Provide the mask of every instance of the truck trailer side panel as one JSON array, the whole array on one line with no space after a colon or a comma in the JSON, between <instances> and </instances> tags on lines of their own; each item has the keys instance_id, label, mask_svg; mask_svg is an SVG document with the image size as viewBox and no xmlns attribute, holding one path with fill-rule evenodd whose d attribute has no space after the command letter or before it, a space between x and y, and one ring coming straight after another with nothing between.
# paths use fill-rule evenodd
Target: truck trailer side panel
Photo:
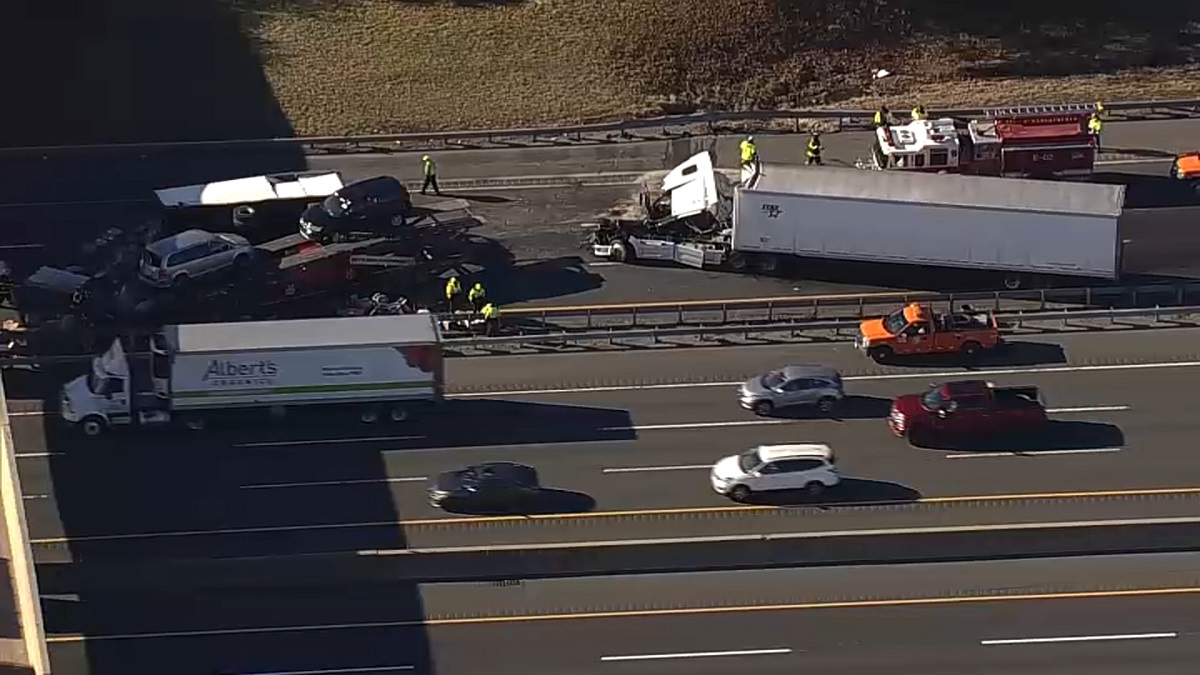
<instances>
[{"instance_id":1,"label":"truck trailer side panel","mask_svg":"<svg viewBox=\"0 0 1200 675\"><path fill-rule=\"evenodd\" d=\"M858 174L839 184L837 174L817 176L788 168L789 184L739 189L735 197L734 249L738 251L776 253L823 258L1115 278L1119 270L1120 239L1118 226L1123 187L1057 183L1030 186L1033 181L955 176L918 176L834 169L811 170ZM1085 207L1091 197L1098 197L1094 207ZM1020 202L1022 188L1026 189L1029 199ZM1015 190L1013 195L1002 192L1006 187ZM995 190L996 199L986 199Z\"/></svg>"},{"instance_id":2,"label":"truck trailer side panel","mask_svg":"<svg viewBox=\"0 0 1200 675\"><path fill-rule=\"evenodd\" d=\"M437 348L433 345L398 345L390 347L375 347L253 352L235 355L178 355L172 365L172 399L174 409L226 408L281 404L292 405L372 401L396 401L433 398L437 392Z\"/></svg>"},{"instance_id":3,"label":"truck trailer side panel","mask_svg":"<svg viewBox=\"0 0 1200 675\"><path fill-rule=\"evenodd\" d=\"M172 326L163 330L171 351L171 397L174 409L225 408L283 404L287 405L428 399L440 397L442 368L437 324L430 314Z\"/></svg>"}]
</instances>

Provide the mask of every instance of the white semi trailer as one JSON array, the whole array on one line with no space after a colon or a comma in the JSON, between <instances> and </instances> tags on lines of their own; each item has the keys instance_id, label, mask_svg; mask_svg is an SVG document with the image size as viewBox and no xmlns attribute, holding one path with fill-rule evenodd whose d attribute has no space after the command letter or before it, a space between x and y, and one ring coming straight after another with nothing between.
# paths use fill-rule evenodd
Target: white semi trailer
<instances>
[{"instance_id":1,"label":"white semi trailer","mask_svg":"<svg viewBox=\"0 0 1200 675\"><path fill-rule=\"evenodd\" d=\"M89 373L64 384L61 396L61 416L88 436L94 437L119 426L148 427L180 422L193 429L202 428L223 413L259 409L270 412L262 418L283 416L292 407L306 413L318 405L352 410L364 424L383 419L402 422L416 407L440 401L444 387L439 328L432 314L168 326L151 335L114 340L109 350L93 359Z\"/></svg>"},{"instance_id":2,"label":"white semi trailer","mask_svg":"<svg viewBox=\"0 0 1200 675\"><path fill-rule=\"evenodd\" d=\"M724 267L772 272L790 257L920 265L1004 272L1006 285L1017 287L1025 274L1060 275L1110 279L1119 278L1122 246L1119 223L1124 204L1125 186L967 176L871 172L843 168L764 164L743 173L740 181L727 188L707 152L698 154L668 173L663 183L663 196L655 203L646 202L648 214L644 219L611 220L598 224L592 253L616 261L665 260L695 267Z\"/></svg>"}]
</instances>

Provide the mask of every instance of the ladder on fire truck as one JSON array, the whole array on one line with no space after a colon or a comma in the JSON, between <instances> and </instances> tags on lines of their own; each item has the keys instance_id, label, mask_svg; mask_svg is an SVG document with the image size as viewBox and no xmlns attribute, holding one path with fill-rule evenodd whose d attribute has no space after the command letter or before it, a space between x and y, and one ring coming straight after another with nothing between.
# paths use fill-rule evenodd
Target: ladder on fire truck
<instances>
[{"instance_id":1,"label":"ladder on fire truck","mask_svg":"<svg viewBox=\"0 0 1200 675\"><path fill-rule=\"evenodd\" d=\"M1037 105L990 109L984 111L986 118L1011 118L1061 114L1090 114L1098 111L1099 107L1095 104L1058 104L1056 105Z\"/></svg>"}]
</instances>

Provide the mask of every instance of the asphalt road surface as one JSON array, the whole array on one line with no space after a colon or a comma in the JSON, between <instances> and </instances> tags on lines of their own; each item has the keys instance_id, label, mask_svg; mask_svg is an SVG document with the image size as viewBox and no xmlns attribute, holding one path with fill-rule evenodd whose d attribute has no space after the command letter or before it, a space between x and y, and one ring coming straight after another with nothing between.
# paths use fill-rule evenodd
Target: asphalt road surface
<instances>
[{"instance_id":1,"label":"asphalt road surface","mask_svg":"<svg viewBox=\"0 0 1200 675\"><path fill-rule=\"evenodd\" d=\"M1131 672L1177 675L1192 674L1200 649L1200 575L1196 553L1040 560L570 579L495 586L490 584L402 585L308 593L185 596L164 591L114 598L62 598L45 600L54 672L62 674L151 673L296 675L318 673L661 673L792 673L805 670L851 675L880 672L985 673L1042 672L1113 675Z\"/></svg>"},{"instance_id":2,"label":"asphalt road surface","mask_svg":"<svg viewBox=\"0 0 1200 675\"><path fill-rule=\"evenodd\" d=\"M492 296L504 304L549 304L744 297L898 289L960 289L979 280L890 266L844 265L811 265L800 280L776 279L678 269L589 264L590 254L580 246L585 232L577 226L635 193L634 185L582 185L580 174L618 174L630 177L670 167L699 150L713 148L722 165L733 166L737 138L727 137L603 145L448 151L438 154L447 192L471 200L472 209L488 221L474 233L497 240L515 257L515 265L492 268L484 277ZM411 183L419 179L419 153L305 157L282 153L253 157L219 154L193 158L168 153L143 157L110 155L0 159L7 180L0 192L0 250L15 255L37 255L40 246L71 240L70 235L138 222L150 212L144 202L151 187L194 181L213 180L262 171L310 168L340 170L352 179L389 172ZM1132 275L1200 276L1200 236L1192 225L1200 214L1200 194L1166 178L1167 157L1196 133L1200 120L1114 122L1106 127L1106 155L1097 180L1129 183L1126 270ZM825 141L830 164L846 164L863 155L869 138L862 133L830 135ZM767 161L792 161L802 156L802 136L761 136L761 154ZM508 189L470 187L470 180L523 176L544 186ZM454 192L454 180L465 187Z\"/></svg>"},{"instance_id":3,"label":"asphalt road surface","mask_svg":"<svg viewBox=\"0 0 1200 675\"><path fill-rule=\"evenodd\" d=\"M1056 421L1051 433L1027 443L937 451L913 448L890 436L883 421L891 395L922 390L929 381L975 375L945 365L935 368L876 368L846 345L712 350L452 361L448 380L456 398L443 415L364 436L356 427L257 428L191 438L176 435L120 438L85 446L27 403L15 402L13 423L29 525L37 560L62 561L81 556L117 557L270 555L320 551L730 533L744 527L786 531L1193 515L1200 488L1192 442L1197 430L1191 394L1197 370L1194 330L1167 329L1117 335L1079 335L1015 344L1005 362L994 362L984 376L998 383L1041 386ZM782 501L801 506L782 515L735 511L708 487L707 470L716 459L760 443L829 442L849 480L822 504ZM518 461L537 466L551 492L539 508L543 513L638 511L521 523L466 520L427 506L425 480L439 472L490 459ZM805 418L760 419L736 406L733 383L755 372L790 362L815 362L844 367L852 397L838 419ZM1155 491L1168 488L1182 491L1119 496L1089 493L1119 490ZM684 507L700 510L685 517L660 512ZM876 501L902 502L888 507L853 506Z\"/></svg>"}]
</instances>

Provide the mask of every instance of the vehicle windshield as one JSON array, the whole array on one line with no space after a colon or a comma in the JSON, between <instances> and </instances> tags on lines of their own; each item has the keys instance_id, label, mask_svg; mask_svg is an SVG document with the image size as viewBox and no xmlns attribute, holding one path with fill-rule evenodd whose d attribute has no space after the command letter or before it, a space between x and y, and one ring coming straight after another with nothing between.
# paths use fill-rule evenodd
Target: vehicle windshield
<instances>
[{"instance_id":1,"label":"vehicle windshield","mask_svg":"<svg viewBox=\"0 0 1200 675\"><path fill-rule=\"evenodd\" d=\"M156 268L161 267L162 263L162 258L156 253L146 248L142 253L142 260L143 264L149 267Z\"/></svg>"},{"instance_id":2,"label":"vehicle windshield","mask_svg":"<svg viewBox=\"0 0 1200 675\"><path fill-rule=\"evenodd\" d=\"M738 457L738 466L743 473L749 473L761 464L761 458L758 449L757 448L741 453Z\"/></svg>"},{"instance_id":3,"label":"vehicle windshield","mask_svg":"<svg viewBox=\"0 0 1200 675\"><path fill-rule=\"evenodd\" d=\"M946 400L941 387L933 387L922 396L922 403L925 409L932 411L940 410L944 407Z\"/></svg>"},{"instance_id":4,"label":"vehicle windshield","mask_svg":"<svg viewBox=\"0 0 1200 675\"><path fill-rule=\"evenodd\" d=\"M907 323L903 309L895 312L884 319L884 327L887 332L892 335L898 335L904 329Z\"/></svg>"},{"instance_id":5,"label":"vehicle windshield","mask_svg":"<svg viewBox=\"0 0 1200 675\"><path fill-rule=\"evenodd\" d=\"M86 381L88 389L93 395L101 395L104 382L103 376L93 369L92 371L88 373Z\"/></svg>"},{"instance_id":6,"label":"vehicle windshield","mask_svg":"<svg viewBox=\"0 0 1200 675\"><path fill-rule=\"evenodd\" d=\"M774 389L780 387L785 381L785 377L783 371L773 371L762 376L762 383L765 387Z\"/></svg>"},{"instance_id":7,"label":"vehicle windshield","mask_svg":"<svg viewBox=\"0 0 1200 675\"><path fill-rule=\"evenodd\" d=\"M341 195L335 193L324 200L322 206L326 213L333 217L340 217L345 214L349 206L349 200L344 199Z\"/></svg>"}]
</instances>

